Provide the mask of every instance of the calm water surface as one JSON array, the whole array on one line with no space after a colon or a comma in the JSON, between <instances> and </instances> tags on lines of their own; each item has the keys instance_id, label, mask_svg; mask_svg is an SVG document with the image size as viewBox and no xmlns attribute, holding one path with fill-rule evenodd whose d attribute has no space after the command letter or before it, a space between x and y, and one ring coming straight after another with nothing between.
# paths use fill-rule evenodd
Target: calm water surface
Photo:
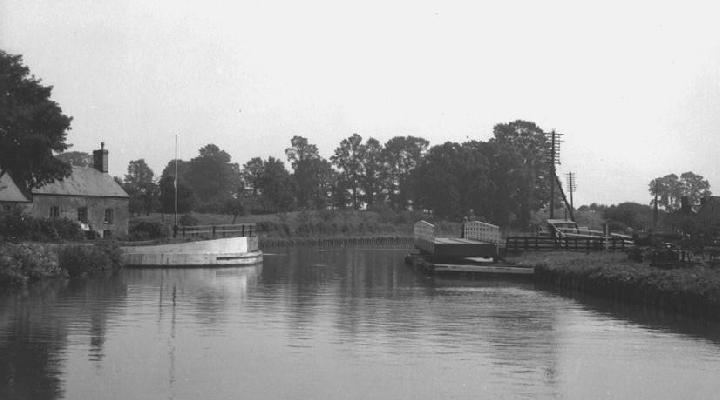
<instances>
[{"instance_id":1,"label":"calm water surface","mask_svg":"<svg viewBox=\"0 0 720 400\"><path fill-rule=\"evenodd\" d=\"M114 276L34 286L24 291L0 295L0 399L445 399L468 398L633 398L642 399L717 398L720 391L720 326L631 308L614 306L590 300L568 298L519 281L460 281L428 279L404 267L400 250L340 249L328 251L300 247L267 255L263 266L231 268L163 270L151 269L126 270Z\"/></svg>"}]
</instances>

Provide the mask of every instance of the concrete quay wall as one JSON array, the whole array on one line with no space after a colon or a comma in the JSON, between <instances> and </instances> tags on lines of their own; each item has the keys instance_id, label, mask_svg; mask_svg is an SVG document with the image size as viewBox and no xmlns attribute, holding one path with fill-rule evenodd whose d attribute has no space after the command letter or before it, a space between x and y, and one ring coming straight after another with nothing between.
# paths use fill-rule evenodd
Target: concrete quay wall
<instances>
[{"instance_id":1,"label":"concrete quay wall","mask_svg":"<svg viewBox=\"0 0 720 400\"><path fill-rule=\"evenodd\" d=\"M262 262L263 257L262 252L258 250L258 237L234 237L185 243L139 246L127 246L121 248L122 252L123 262L126 266L176 266L199 265L242 265Z\"/></svg>"}]
</instances>

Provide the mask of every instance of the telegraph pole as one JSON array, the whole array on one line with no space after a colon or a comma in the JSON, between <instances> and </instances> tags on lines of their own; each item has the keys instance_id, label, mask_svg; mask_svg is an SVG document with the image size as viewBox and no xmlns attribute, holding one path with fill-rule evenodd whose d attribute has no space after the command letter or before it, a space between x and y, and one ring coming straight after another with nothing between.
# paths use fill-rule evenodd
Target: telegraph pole
<instances>
[{"instance_id":1,"label":"telegraph pole","mask_svg":"<svg viewBox=\"0 0 720 400\"><path fill-rule=\"evenodd\" d=\"M653 230L657 229L658 219L659 221L658 196L660 187L659 185L659 181L657 178L655 181L655 194L653 204Z\"/></svg>"},{"instance_id":2,"label":"telegraph pole","mask_svg":"<svg viewBox=\"0 0 720 400\"><path fill-rule=\"evenodd\" d=\"M576 191L576 188L575 173L571 172L569 172L565 175L567 175L567 183L568 189L570 196L570 208L574 210L573 197L573 192Z\"/></svg>"},{"instance_id":3,"label":"telegraph pole","mask_svg":"<svg viewBox=\"0 0 720 400\"><path fill-rule=\"evenodd\" d=\"M550 219L554 219L555 203L555 187L557 179L556 170L556 165L560 165L560 146L561 140L559 139L562 135L557 133L553 130L551 133L551 147L549 156L551 180L550 189Z\"/></svg>"}]
</instances>

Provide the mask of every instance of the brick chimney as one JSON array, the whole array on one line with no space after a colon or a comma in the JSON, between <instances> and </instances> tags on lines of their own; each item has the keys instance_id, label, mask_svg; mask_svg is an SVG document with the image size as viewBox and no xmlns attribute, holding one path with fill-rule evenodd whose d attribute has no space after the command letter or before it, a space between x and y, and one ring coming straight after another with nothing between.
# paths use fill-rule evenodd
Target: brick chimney
<instances>
[{"instance_id":1,"label":"brick chimney","mask_svg":"<svg viewBox=\"0 0 720 400\"><path fill-rule=\"evenodd\" d=\"M95 150L93 153L94 164L93 167L103 173L108 173L108 151L104 147L104 142L101 142L101 147L99 150Z\"/></svg>"}]
</instances>

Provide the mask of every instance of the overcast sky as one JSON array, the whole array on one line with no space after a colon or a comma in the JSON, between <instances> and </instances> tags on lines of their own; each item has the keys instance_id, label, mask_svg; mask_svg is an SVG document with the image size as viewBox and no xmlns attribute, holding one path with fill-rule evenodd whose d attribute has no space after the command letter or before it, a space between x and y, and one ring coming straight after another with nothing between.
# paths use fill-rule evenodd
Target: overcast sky
<instances>
[{"instance_id":1,"label":"overcast sky","mask_svg":"<svg viewBox=\"0 0 720 400\"><path fill-rule=\"evenodd\" d=\"M705 176L720 194L720 24L720 8L710 2L518 1L271 1L0 0L0 49L24 56L24 62L45 84L54 86L53 97L74 120L68 139L74 150L90 152L104 140L110 152L110 174L125 175L129 160L145 158L158 175L174 154L174 134L179 134L180 158L189 159L206 143L215 143L241 165L254 156L282 158L293 134L305 136L328 158L341 140L354 133L384 141L396 135L420 135L435 145L445 141L488 140L496 123L524 119L564 134L560 173L577 173L576 205L588 203L648 202L647 183L656 176L691 171Z\"/></svg>"}]
</instances>

